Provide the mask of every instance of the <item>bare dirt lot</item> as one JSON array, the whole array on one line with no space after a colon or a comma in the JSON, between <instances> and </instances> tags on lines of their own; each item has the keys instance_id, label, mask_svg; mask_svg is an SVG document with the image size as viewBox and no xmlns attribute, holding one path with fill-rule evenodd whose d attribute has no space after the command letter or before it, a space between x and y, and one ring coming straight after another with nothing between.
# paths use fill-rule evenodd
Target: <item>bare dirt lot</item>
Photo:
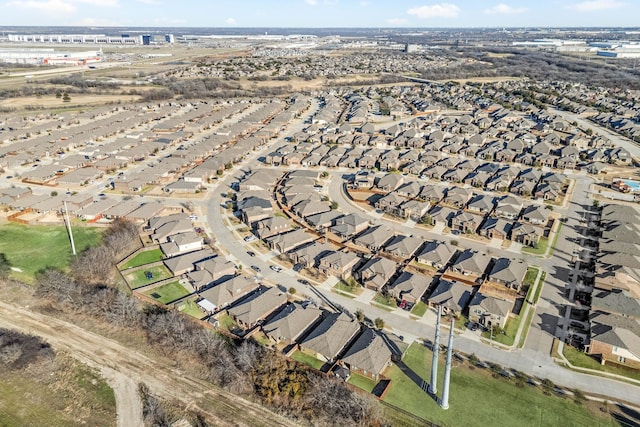
<instances>
[{"instance_id":1,"label":"bare dirt lot","mask_svg":"<svg viewBox=\"0 0 640 427\"><path fill-rule=\"evenodd\" d=\"M70 108L119 102L126 103L137 102L140 98L139 96L123 95L91 95L73 94L70 101L65 102L60 98L58 98L53 95L36 97L36 96L29 97L11 98L0 101L0 107L9 108L21 109L28 106L32 107L53 108Z\"/></svg>"}]
</instances>

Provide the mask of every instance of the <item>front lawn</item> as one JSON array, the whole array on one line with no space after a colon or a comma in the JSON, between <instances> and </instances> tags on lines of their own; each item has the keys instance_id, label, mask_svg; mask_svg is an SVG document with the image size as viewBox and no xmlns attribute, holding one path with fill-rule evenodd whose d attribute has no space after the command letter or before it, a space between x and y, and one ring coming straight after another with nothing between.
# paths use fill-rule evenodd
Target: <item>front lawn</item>
<instances>
[{"instance_id":1,"label":"front lawn","mask_svg":"<svg viewBox=\"0 0 640 427\"><path fill-rule=\"evenodd\" d=\"M291 358L297 361L313 368L319 370L323 367L325 363L311 355L310 355L299 350L296 350L291 356Z\"/></svg>"},{"instance_id":2,"label":"front lawn","mask_svg":"<svg viewBox=\"0 0 640 427\"><path fill-rule=\"evenodd\" d=\"M542 237L539 241L537 247L533 248L534 247L523 246L521 252L527 254L539 256L543 256L546 253L549 242L547 238Z\"/></svg>"},{"instance_id":3,"label":"front lawn","mask_svg":"<svg viewBox=\"0 0 640 427\"><path fill-rule=\"evenodd\" d=\"M164 304L167 304L189 295L190 292L187 290L176 280L176 281L171 282L153 289L148 290L142 293Z\"/></svg>"},{"instance_id":4,"label":"front lawn","mask_svg":"<svg viewBox=\"0 0 640 427\"><path fill-rule=\"evenodd\" d=\"M571 346L565 345L563 348L563 353L566 359L574 366L589 369L615 374L638 380L640 380L640 370L636 370L613 364L603 365L595 358Z\"/></svg>"},{"instance_id":5,"label":"front lawn","mask_svg":"<svg viewBox=\"0 0 640 427\"><path fill-rule=\"evenodd\" d=\"M385 371L384 375L392 380L391 385L384 399L388 403L442 426L526 426L587 425L613 426L617 425L609 415L599 411L596 406L592 409L575 404L572 399L543 394L542 390L531 386L517 387L514 380L509 381L501 377L493 378L489 370L471 369L455 360L453 364L449 402L450 406L449 411L443 411L425 391L429 377L432 354L424 345L412 344L403 360L408 369L405 373L395 364ZM442 377L444 369L444 361L441 357L439 373L438 396L442 395ZM514 404L503 404L510 401Z\"/></svg>"},{"instance_id":6,"label":"front lawn","mask_svg":"<svg viewBox=\"0 0 640 427\"><path fill-rule=\"evenodd\" d=\"M535 267L528 267L523 283L531 287L533 285L539 271L539 269Z\"/></svg>"},{"instance_id":7,"label":"front lawn","mask_svg":"<svg viewBox=\"0 0 640 427\"><path fill-rule=\"evenodd\" d=\"M172 274L164 264L148 268L143 268L130 273L124 273L124 277L131 289L137 289L155 282L172 277Z\"/></svg>"},{"instance_id":8,"label":"front lawn","mask_svg":"<svg viewBox=\"0 0 640 427\"><path fill-rule=\"evenodd\" d=\"M391 296L386 297L380 293L379 293L377 294L376 294L373 301L377 303L391 308L394 309L397 307L395 298Z\"/></svg>"},{"instance_id":9,"label":"front lawn","mask_svg":"<svg viewBox=\"0 0 640 427\"><path fill-rule=\"evenodd\" d=\"M158 247L157 249L149 250L139 253L132 258L120 267L123 270L140 266L148 264L162 260L163 254L161 250Z\"/></svg>"},{"instance_id":10,"label":"front lawn","mask_svg":"<svg viewBox=\"0 0 640 427\"><path fill-rule=\"evenodd\" d=\"M69 238L65 226L33 226L11 223L0 225L0 253L4 253L12 270L11 275L15 279L32 284L38 271L53 268L67 270L73 257ZM89 227L73 227L72 230L77 254L90 247L98 245L102 237L102 229Z\"/></svg>"},{"instance_id":11,"label":"front lawn","mask_svg":"<svg viewBox=\"0 0 640 427\"><path fill-rule=\"evenodd\" d=\"M428 308L427 304L426 304L422 301L418 301L414 306L411 311L411 314L418 317L422 317L426 312Z\"/></svg>"},{"instance_id":12,"label":"front lawn","mask_svg":"<svg viewBox=\"0 0 640 427\"><path fill-rule=\"evenodd\" d=\"M367 377L355 373L351 373L349 378L347 382L352 385L356 387L369 393L371 393L375 386L376 386L377 382Z\"/></svg>"},{"instance_id":13,"label":"front lawn","mask_svg":"<svg viewBox=\"0 0 640 427\"><path fill-rule=\"evenodd\" d=\"M362 287L358 285L354 286L350 285L343 281L339 281L334 287L335 290L350 293L354 295L359 295L363 292L363 288Z\"/></svg>"}]
</instances>

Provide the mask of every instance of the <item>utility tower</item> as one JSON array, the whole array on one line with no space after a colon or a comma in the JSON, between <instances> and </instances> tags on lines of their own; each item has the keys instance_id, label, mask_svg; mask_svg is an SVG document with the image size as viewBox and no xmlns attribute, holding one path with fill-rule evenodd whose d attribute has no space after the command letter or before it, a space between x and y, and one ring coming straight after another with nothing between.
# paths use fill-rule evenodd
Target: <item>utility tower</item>
<instances>
[{"instance_id":1,"label":"utility tower","mask_svg":"<svg viewBox=\"0 0 640 427\"><path fill-rule=\"evenodd\" d=\"M432 359L431 376L428 390L432 395L436 395L437 391L437 381L438 361L439 349L440 331L440 327L442 312L442 306L438 305L438 310L436 326L435 335L432 351L433 352Z\"/></svg>"},{"instance_id":2,"label":"utility tower","mask_svg":"<svg viewBox=\"0 0 640 427\"><path fill-rule=\"evenodd\" d=\"M449 395L450 379L452 359L453 345L454 322L454 318L451 316L450 330L446 358L446 359L443 388L443 395L440 404L441 408L445 410L449 408Z\"/></svg>"}]
</instances>

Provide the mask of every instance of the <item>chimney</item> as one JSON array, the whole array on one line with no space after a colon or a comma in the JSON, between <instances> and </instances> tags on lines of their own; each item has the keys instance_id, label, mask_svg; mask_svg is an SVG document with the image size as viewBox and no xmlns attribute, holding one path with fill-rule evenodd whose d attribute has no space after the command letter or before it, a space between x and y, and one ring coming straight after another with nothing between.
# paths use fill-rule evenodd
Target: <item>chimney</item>
<instances>
[{"instance_id":1,"label":"chimney","mask_svg":"<svg viewBox=\"0 0 640 427\"><path fill-rule=\"evenodd\" d=\"M440 323L442 312L442 306L439 304L436 325L435 336L432 350L433 352L432 358L431 377L428 390L432 395L436 395L437 391L437 381L438 359L439 351L440 329Z\"/></svg>"},{"instance_id":2,"label":"chimney","mask_svg":"<svg viewBox=\"0 0 640 427\"><path fill-rule=\"evenodd\" d=\"M443 388L443 394L442 399L440 403L441 408L445 410L449 408L449 403L448 405L449 397L450 377L451 371L452 353L454 326L454 319L455 318L451 317L450 330L446 358L445 370Z\"/></svg>"}]
</instances>

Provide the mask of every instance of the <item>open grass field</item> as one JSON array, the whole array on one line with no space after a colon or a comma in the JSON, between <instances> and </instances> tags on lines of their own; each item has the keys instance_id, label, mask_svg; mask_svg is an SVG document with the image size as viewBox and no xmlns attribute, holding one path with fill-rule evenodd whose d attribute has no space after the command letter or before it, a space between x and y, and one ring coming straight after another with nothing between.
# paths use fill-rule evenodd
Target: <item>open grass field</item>
<instances>
[{"instance_id":1,"label":"open grass field","mask_svg":"<svg viewBox=\"0 0 640 427\"><path fill-rule=\"evenodd\" d=\"M141 252L136 255L124 264L121 268L122 270L152 263L158 261L160 261L163 257L162 251L158 248L152 250Z\"/></svg>"},{"instance_id":2,"label":"open grass field","mask_svg":"<svg viewBox=\"0 0 640 427\"><path fill-rule=\"evenodd\" d=\"M0 376L0 426L7 427L38 426L61 427L76 425L99 426L116 426L116 409L114 393L103 378L87 367L71 359L60 364L60 356L56 356L56 360L46 372L41 372L46 365L29 367L17 372L3 372Z\"/></svg>"},{"instance_id":3,"label":"open grass field","mask_svg":"<svg viewBox=\"0 0 640 427\"><path fill-rule=\"evenodd\" d=\"M37 272L47 268L67 269L73 256L67 232L64 226L30 226L11 223L0 225L0 253L4 253L13 270L10 276L27 283L33 283ZM83 227L77 227L72 229L77 252L79 253L91 246L98 245L101 239L102 230L97 228Z\"/></svg>"},{"instance_id":4,"label":"open grass field","mask_svg":"<svg viewBox=\"0 0 640 427\"><path fill-rule=\"evenodd\" d=\"M545 395L539 388L526 385L522 388L516 386L513 380L507 380L501 377L493 378L490 371L477 368L472 370L459 362L454 362L452 371L449 403L451 407L446 411L440 409L437 403L422 389L421 384L426 389L430 370L431 352L424 346L413 343L402 362L407 366L405 372L395 364L383 373L393 382L384 399L388 403L392 404L441 426L610 426L617 425L609 415L599 411L597 406L578 405L570 399L552 395ZM442 379L444 360L440 358L440 379L437 389L441 397Z\"/></svg>"},{"instance_id":5,"label":"open grass field","mask_svg":"<svg viewBox=\"0 0 640 427\"><path fill-rule=\"evenodd\" d=\"M158 281L172 277L171 272L163 265L153 267L140 269L130 273L125 273L124 277L131 289L136 289ZM147 279L145 272L150 272L152 276L150 279Z\"/></svg>"},{"instance_id":6,"label":"open grass field","mask_svg":"<svg viewBox=\"0 0 640 427\"><path fill-rule=\"evenodd\" d=\"M126 103L137 102L140 98L139 96L123 95L71 94L70 101L66 102L54 95L12 98L6 99L0 101L0 107L7 108L14 108L18 110L28 107L38 107L50 109L53 108L68 108L93 106L119 102Z\"/></svg>"},{"instance_id":7,"label":"open grass field","mask_svg":"<svg viewBox=\"0 0 640 427\"><path fill-rule=\"evenodd\" d=\"M177 280L161 286L144 292L144 294L152 298L161 303L166 304L184 297L189 295L189 291L185 289Z\"/></svg>"}]
</instances>

